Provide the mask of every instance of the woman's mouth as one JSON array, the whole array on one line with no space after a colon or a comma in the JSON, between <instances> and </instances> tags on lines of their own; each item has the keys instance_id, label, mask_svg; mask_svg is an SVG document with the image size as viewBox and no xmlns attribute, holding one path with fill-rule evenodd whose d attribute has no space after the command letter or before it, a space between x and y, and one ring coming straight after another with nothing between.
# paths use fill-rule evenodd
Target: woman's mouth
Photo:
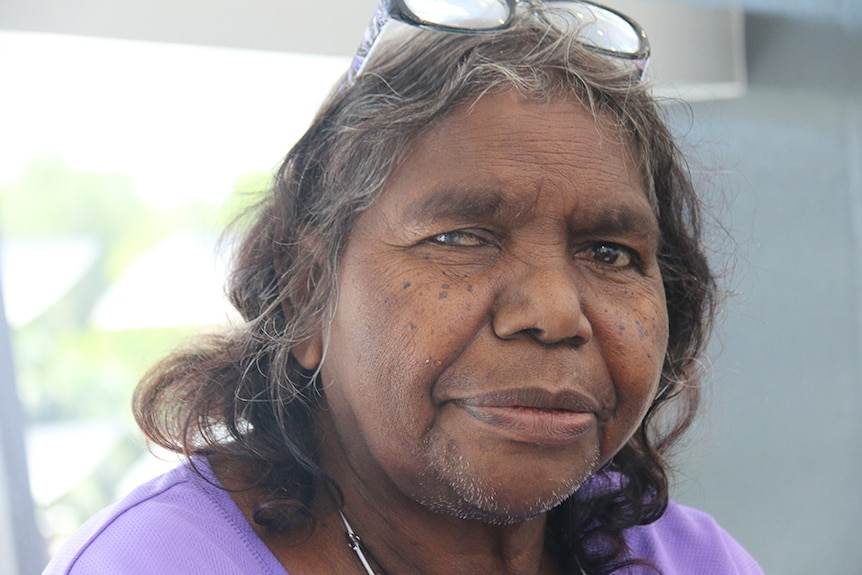
<instances>
[{"instance_id":1,"label":"woman's mouth","mask_svg":"<svg viewBox=\"0 0 862 575\"><path fill-rule=\"evenodd\" d=\"M509 439L516 442L532 443L551 446L563 445L574 441L594 427L596 422L595 409L586 398L568 394L558 395L550 394L540 391L517 391L519 392L498 393L455 401L455 403L475 419L503 433Z\"/></svg>"}]
</instances>

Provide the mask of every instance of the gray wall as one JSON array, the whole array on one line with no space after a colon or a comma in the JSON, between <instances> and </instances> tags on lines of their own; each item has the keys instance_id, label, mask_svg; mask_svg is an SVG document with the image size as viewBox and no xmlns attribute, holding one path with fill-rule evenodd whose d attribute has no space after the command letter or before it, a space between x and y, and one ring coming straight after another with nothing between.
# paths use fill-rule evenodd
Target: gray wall
<instances>
[{"instance_id":1,"label":"gray wall","mask_svg":"<svg viewBox=\"0 0 862 575\"><path fill-rule=\"evenodd\" d=\"M731 250L737 257L727 283L737 293L728 299L716 342L709 410L699 429L700 443L685 456L686 474L681 476L677 498L712 512L759 560L767 573L788 575L801 574L859 575L862 571L862 401L862 59L862 30L843 25L813 24L765 16L748 17L747 32L750 90L744 99L694 104L692 116L676 109L676 124L707 173L708 187L723 188L727 204L717 210L737 243L718 242L717 262Z\"/></svg>"}]
</instances>

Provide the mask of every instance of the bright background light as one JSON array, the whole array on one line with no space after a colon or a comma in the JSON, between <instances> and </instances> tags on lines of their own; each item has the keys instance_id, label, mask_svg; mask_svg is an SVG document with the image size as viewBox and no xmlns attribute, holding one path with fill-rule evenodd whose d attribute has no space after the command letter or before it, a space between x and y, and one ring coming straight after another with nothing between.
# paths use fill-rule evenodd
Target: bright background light
<instances>
[{"instance_id":1,"label":"bright background light","mask_svg":"<svg viewBox=\"0 0 862 575\"><path fill-rule=\"evenodd\" d=\"M218 206L229 196L241 174L271 172L309 124L318 107L349 63L346 58L28 33L0 32L0 77L5 88L0 95L0 183L11 181L40 158L57 158L77 170L125 174L131 181L134 193L152 206L170 208L195 198ZM85 241L38 244L4 243L2 278L9 321L19 326L50 305L93 259ZM177 309L159 309L159 317L138 317L143 322L171 321L194 325L208 323L201 309L217 299L222 285L215 274L225 271L220 263L202 262L200 257L213 258L207 247L186 239L174 239L158 253L166 269L181 271L191 261L196 269L186 269L187 280L168 287L154 281L151 287L135 282L145 294L173 287L175 297L161 300ZM102 325L127 326L118 298L133 300L135 294L115 294L98 317ZM32 265L51 258L52 267ZM225 310L211 307L212 313L224 317ZM127 313L143 313L125 306ZM135 267L142 268L152 256Z\"/></svg>"},{"instance_id":2,"label":"bright background light","mask_svg":"<svg viewBox=\"0 0 862 575\"><path fill-rule=\"evenodd\" d=\"M237 174L272 169L311 121L314 113L349 61L345 58L27 33L0 32L0 74L4 87L0 96L0 178L9 179L38 156L59 155L75 167L91 170L124 172L133 178L136 193L153 203L173 204L189 196L220 202L230 192Z\"/></svg>"},{"instance_id":3,"label":"bright background light","mask_svg":"<svg viewBox=\"0 0 862 575\"><path fill-rule=\"evenodd\" d=\"M218 213L245 176L270 174L309 124L319 106L348 65L348 58L17 32L0 32L0 192L5 185L7 206L0 204L0 277L17 356L19 391L28 414L27 447L32 491L41 528L53 549L92 512L176 460L167 456L165 464L147 455L131 421L128 397L137 378L179 335L235 319L222 293L226 269L225 256L216 254L217 225L194 219L147 233L136 247L134 228L119 236L132 247L106 244L95 228L55 233L42 229L32 235L16 221L42 223L32 213L50 212L56 193L25 215L9 212L20 197L7 190L26 189L38 205L40 188L19 183L34 173L39 182L41 161L57 162L67 174L109 185L108 200L122 193L169 219L207 205L207 213ZM79 207L76 186L70 186L62 204ZM78 298L89 282L97 284L98 292ZM106 493L94 493L94 486L112 482Z\"/></svg>"}]
</instances>

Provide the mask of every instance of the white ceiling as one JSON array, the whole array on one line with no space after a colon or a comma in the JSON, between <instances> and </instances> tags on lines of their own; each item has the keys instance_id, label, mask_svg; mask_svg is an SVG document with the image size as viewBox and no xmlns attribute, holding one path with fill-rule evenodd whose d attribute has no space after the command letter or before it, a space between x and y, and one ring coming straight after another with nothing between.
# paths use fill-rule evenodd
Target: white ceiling
<instances>
[{"instance_id":1,"label":"white ceiling","mask_svg":"<svg viewBox=\"0 0 862 575\"><path fill-rule=\"evenodd\" d=\"M347 55L351 53L375 7L376 0L202 0L1 0L0 5L0 29L26 30L227 46L269 50L307 51L322 54ZM862 0L674 0L669 6L742 7L747 11L777 15L806 20L837 23L846 27L862 29ZM622 7L646 20L655 2L641 0L604 0L610 4Z\"/></svg>"},{"instance_id":2,"label":"white ceiling","mask_svg":"<svg viewBox=\"0 0 862 575\"><path fill-rule=\"evenodd\" d=\"M19 30L112 37L175 43L186 43L266 50L319 53L330 55L348 55L354 49L376 5L376 0L295 1L250 0L124 0L1 0L0 5L0 28Z\"/></svg>"},{"instance_id":3,"label":"white ceiling","mask_svg":"<svg viewBox=\"0 0 862 575\"><path fill-rule=\"evenodd\" d=\"M378 0L297 1L290 0L155 0L0 0L0 29L21 30L263 50L298 52L345 56L352 56ZM737 96L745 90L745 66L743 18L741 11L650 0L609 0L611 4L637 19L650 33L654 56L650 70L662 93L692 99Z\"/></svg>"}]
</instances>

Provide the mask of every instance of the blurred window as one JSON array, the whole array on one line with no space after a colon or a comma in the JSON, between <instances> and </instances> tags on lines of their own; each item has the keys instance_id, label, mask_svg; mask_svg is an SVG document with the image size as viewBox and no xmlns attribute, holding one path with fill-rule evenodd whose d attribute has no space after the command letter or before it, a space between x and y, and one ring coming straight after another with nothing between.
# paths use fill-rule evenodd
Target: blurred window
<instances>
[{"instance_id":1,"label":"blurred window","mask_svg":"<svg viewBox=\"0 0 862 575\"><path fill-rule=\"evenodd\" d=\"M310 121L318 106L347 65L348 59L3 31L0 37L0 217L0 269L14 356L18 391L25 413L27 454L38 523L52 550L93 513L144 479L175 463L151 457L131 418L129 403L133 387L143 372L184 338L231 320L231 312L222 294L226 259L215 250L221 228L268 185L273 170Z\"/></svg>"}]
</instances>

